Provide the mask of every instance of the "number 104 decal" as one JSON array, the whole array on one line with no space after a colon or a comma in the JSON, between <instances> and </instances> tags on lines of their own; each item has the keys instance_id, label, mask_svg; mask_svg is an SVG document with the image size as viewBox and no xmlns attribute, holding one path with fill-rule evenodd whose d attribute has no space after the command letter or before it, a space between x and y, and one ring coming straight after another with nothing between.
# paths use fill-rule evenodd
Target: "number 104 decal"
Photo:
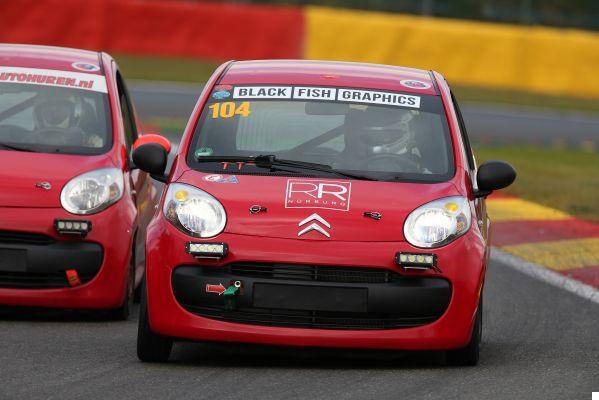
<instances>
[{"instance_id":1,"label":"number 104 decal","mask_svg":"<svg viewBox=\"0 0 599 400\"><path fill-rule=\"evenodd\" d=\"M244 117L248 117L250 114L250 102L242 102L239 106L234 102L224 102L220 103L215 103L209 106L209 108L212 112L210 117L214 119L221 118L231 118L237 115Z\"/></svg>"}]
</instances>

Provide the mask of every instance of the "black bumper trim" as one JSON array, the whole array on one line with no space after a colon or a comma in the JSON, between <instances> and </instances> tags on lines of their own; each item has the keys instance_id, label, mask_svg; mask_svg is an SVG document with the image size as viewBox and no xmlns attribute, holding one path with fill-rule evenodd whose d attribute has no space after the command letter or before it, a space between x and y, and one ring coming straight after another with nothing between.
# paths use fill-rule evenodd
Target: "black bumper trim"
<instances>
[{"instance_id":1,"label":"black bumper trim","mask_svg":"<svg viewBox=\"0 0 599 400\"><path fill-rule=\"evenodd\" d=\"M368 282L358 282L357 268L346 268L353 272L348 282L330 281L332 276L345 276L330 271L341 271L346 267L335 267L319 266L319 272L328 280L320 281L305 273L306 266L286 265L287 273L283 273L281 264L277 264L278 273L273 275L257 273L257 265L247 274L242 274L233 266L217 267L195 266L180 266L174 269L172 276L174 295L179 304L190 312L203 317L224 321L258 325L327 329L393 329L420 326L436 321L449 306L452 292L451 284L446 279L438 277L414 277L402 276L393 271L369 267L364 279ZM241 280L243 287L235 297L235 308L225 307L225 296L206 291L206 285L222 285L226 287L236 280ZM371 284L373 273L380 272L384 275L386 270L393 278ZM270 292L256 292L256 288L263 288L270 285ZM327 304L318 304L319 298ZM275 298L265 299L265 295Z\"/></svg>"},{"instance_id":2,"label":"black bumper trim","mask_svg":"<svg viewBox=\"0 0 599 400\"><path fill-rule=\"evenodd\" d=\"M49 240L45 242L31 243L30 241L4 240L0 237L0 288L20 288L25 289L69 287L65 272L69 269L76 269L81 282L86 283L95 277L101 268L104 256L102 246L96 243L72 241L59 241Z\"/></svg>"}]
</instances>

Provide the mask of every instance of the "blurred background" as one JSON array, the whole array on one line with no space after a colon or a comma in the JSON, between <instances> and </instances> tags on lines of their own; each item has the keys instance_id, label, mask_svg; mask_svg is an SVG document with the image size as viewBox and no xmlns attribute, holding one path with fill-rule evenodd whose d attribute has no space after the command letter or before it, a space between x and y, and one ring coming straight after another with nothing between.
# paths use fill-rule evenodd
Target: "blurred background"
<instances>
[{"instance_id":1,"label":"blurred background","mask_svg":"<svg viewBox=\"0 0 599 400\"><path fill-rule=\"evenodd\" d=\"M128 81L146 130L162 132L176 142L180 136L202 87L216 66L229 59L294 58L358 61L436 69L448 79L462 107L478 161L502 158L513 163L519 172L518 182L508 189L510 193L588 220L599 221L599 212L596 207L599 191L599 79L597 75L599 56L599 3L595 0L244 0L229 1L137 0L1 0L0 5L0 42L56 45L107 51L116 58Z\"/></svg>"}]
</instances>

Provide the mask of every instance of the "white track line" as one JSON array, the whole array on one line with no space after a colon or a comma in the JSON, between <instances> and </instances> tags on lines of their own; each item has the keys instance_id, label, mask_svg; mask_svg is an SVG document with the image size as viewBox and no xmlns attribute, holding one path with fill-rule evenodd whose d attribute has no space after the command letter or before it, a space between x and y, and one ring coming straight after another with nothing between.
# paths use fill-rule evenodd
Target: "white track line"
<instances>
[{"instance_id":1,"label":"white track line","mask_svg":"<svg viewBox=\"0 0 599 400\"><path fill-rule=\"evenodd\" d=\"M529 262L501 250L493 246L491 253L491 259L495 260L527 275L575 294L599 305L599 290L591 286L565 276L544 267L540 265Z\"/></svg>"}]
</instances>

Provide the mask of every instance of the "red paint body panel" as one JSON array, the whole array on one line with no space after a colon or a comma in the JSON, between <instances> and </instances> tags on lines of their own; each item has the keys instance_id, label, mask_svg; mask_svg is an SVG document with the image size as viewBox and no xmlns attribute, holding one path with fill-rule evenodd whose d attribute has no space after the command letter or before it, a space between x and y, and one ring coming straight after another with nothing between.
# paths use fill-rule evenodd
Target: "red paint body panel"
<instances>
[{"instance_id":1,"label":"red paint body panel","mask_svg":"<svg viewBox=\"0 0 599 400\"><path fill-rule=\"evenodd\" d=\"M414 209L433 199L461 195L453 183L427 184L382 182L307 178L307 179L270 176L237 175L238 184L222 184L204 181L203 177L209 175L194 171L186 171L177 181L198 187L219 199L227 211L227 220L226 233L293 239L304 241L316 240L353 242L367 240L372 241L403 241L403 219ZM303 208L286 208L286 189L289 181L299 181L309 183L350 184L349 211L313 207ZM315 211L327 221L335 221L335 229L329 239L314 231L298 239L297 232L298 222L309 216ZM253 216L248 211L252 201L266 208L268 212ZM385 217L378 222L363 216L363 212L379 212ZM376 193L376 201L373 201L373 193ZM252 200L248 200L248 195L252 195ZM356 236L356 231L360 231L360 236Z\"/></svg>"},{"instance_id":2,"label":"red paint body panel","mask_svg":"<svg viewBox=\"0 0 599 400\"><path fill-rule=\"evenodd\" d=\"M13 231L47 235L59 241L81 241L101 244L104 256L99 273L89 282L79 286L53 289L24 289L0 288L0 304L9 305L62 308L104 309L117 307L122 304L135 240L141 257L136 259L136 283L140 282L145 271L144 249L146 228L152 214L158 191L150 185L146 174L138 170L131 171L128 166L123 122L117 88L117 67L113 59L107 54L74 49L39 46L17 45L0 45L0 65L7 66L50 69L81 73L104 75L107 83L113 138L112 148L102 155L90 156L59 154L30 153L0 150L0 231ZM60 194L65 184L71 179L83 173L106 167L120 168L124 175L124 192L122 198L105 210L93 215L80 216L71 214L61 208ZM92 230L83 240L58 235L53 226L55 218L70 219L84 219L92 222ZM82 62L100 66L100 71L82 71L71 66L76 62ZM35 182L46 181L53 185L49 191L35 187ZM70 268L77 268L76 258ZM136 115L133 122L138 126Z\"/></svg>"},{"instance_id":3,"label":"red paint body panel","mask_svg":"<svg viewBox=\"0 0 599 400\"><path fill-rule=\"evenodd\" d=\"M253 62L226 63L217 70L205 87L193 112L178 151L168 182L182 182L201 188L223 202L228 218L224 232L204 242L226 242L230 253L221 261L198 261L185 252L185 243L194 239L172 226L158 211L147 230L147 279L148 311L152 330L163 335L182 339L241 342L297 346L353 347L420 350L427 349L452 349L462 347L470 340L474 318L483 285L489 251L487 228L486 215L480 201L472 198L471 178L457 120L447 85L440 75L426 71L395 67L360 64L305 61L259 61ZM428 184L359 181L351 179L351 205L348 211L330 210L319 208L285 208L285 197L288 177L238 175L238 184L220 184L204 181L205 173L191 170L184 160L199 116L216 82L230 84L279 84L345 86L438 95L443 99L450 127L456 170L455 174L448 182ZM245 261L387 268L405 275L425 274L442 277L450 281L453 289L449 307L439 320L417 328L374 330L335 330L260 326L219 321L194 315L182 308L174 297L171 279L173 269L180 265L223 265L238 261ZM471 201L472 225L465 235L451 243L435 250L442 272L406 272L395 265L394 256L397 251L423 251L410 245L403 239L403 224L409 212L426 202L452 195L468 196ZM335 225L335 232L329 240L312 231L303 238L297 238L297 222L316 211ZM423 90L410 89L399 84L400 79L417 79L431 84L431 89ZM269 211L251 217L247 209L254 204L265 206ZM361 216L364 211L380 211L384 217L379 222ZM349 180L327 179L341 185Z\"/></svg>"},{"instance_id":4,"label":"red paint body panel","mask_svg":"<svg viewBox=\"0 0 599 400\"><path fill-rule=\"evenodd\" d=\"M48 69L102 75L102 71L87 71L74 68L72 63L83 62L100 66L100 60L99 53L91 51L57 47L28 45L8 44L0 44L0 65L5 66L31 68Z\"/></svg>"},{"instance_id":5,"label":"red paint body panel","mask_svg":"<svg viewBox=\"0 0 599 400\"><path fill-rule=\"evenodd\" d=\"M102 244L104 251L103 262L98 275L88 283L76 287L47 289L20 289L0 288L0 304L39 307L88 309L105 309L118 307L123 300L133 237L131 229L135 226L137 213L134 207L126 202L120 201L101 213L84 217L92 222L93 229L84 241ZM59 240L69 240L56 234L52 224L55 218L71 218L75 217L61 208L48 209L26 208L0 208L0 230L6 230L45 234ZM77 260L73 260L72 268L77 269Z\"/></svg>"},{"instance_id":6,"label":"red paint body panel","mask_svg":"<svg viewBox=\"0 0 599 400\"><path fill-rule=\"evenodd\" d=\"M250 85L255 84L273 84L286 85L292 83L296 85L316 85L374 89L408 92L422 94L436 94L434 86L429 72L410 68L380 65L375 64L336 62L279 60L269 61L243 61L234 63L220 83L233 85L238 84ZM430 87L426 89L415 89L402 85L400 80L413 79L427 83Z\"/></svg>"},{"instance_id":7,"label":"red paint body panel","mask_svg":"<svg viewBox=\"0 0 599 400\"><path fill-rule=\"evenodd\" d=\"M453 287L453 296L447 312L435 323L415 328L367 331L361 330L334 330L270 327L223 322L197 316L186 311L176 302L170 282L172 270L176 265L200 264L184 251L184 245L189 238L168 223L160 214L153 221L148 229L147 244L147 275L148 307L152 329L160 334L184 339L244 342L296 346L352 347L401 349L409 350L458 348L464 346L470 338L472 324L484 278L485 268L484 259L485 245L479 232L474 229L464 236L436 253L443 268L442 276L450 280ZM222 234L213 239L229 243L230 253L220 264L238 261L282 261L290 263L316 263L326 265L337 265L373 267L385 267L403 272L393 262L396 251L420 251L405 242L349 242L305 241L290 239L268 239L257 236ZM219 265L218 261L202 261L207 265ZM306 251L306 245L310 246L310 251Z\"/></svg>"}]
</instances>

